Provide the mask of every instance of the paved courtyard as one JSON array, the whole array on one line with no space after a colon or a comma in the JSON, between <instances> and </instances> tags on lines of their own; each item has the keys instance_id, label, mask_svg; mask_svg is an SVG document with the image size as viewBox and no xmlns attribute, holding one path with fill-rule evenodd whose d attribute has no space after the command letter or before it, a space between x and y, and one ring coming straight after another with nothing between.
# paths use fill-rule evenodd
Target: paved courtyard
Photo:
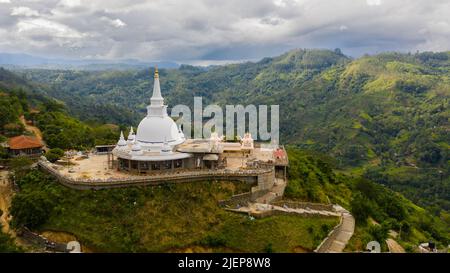
<instances>
[{"instance_id":1,"label":"paved courtyard","mask_svg":"<svg viewBox=\"0 0 450 273\"><path fill-rule=\"evenodd\" d=\"M94 179L123 178L130 177L130 174L116 171L117 170L108 169L107 159L107 155L89 155L89 158L76 157L70 160L70 164L63 164L65 163L58 164L58 171L63 175L75 179Z\"/></svg>"},{"instance_id":2,"label":"paved courtyard","mask_svg":"<svg viewBox=\"0 0 450 273\"><path fill-rule=\"evenodd\" d=\"M134 175L124 172L120 172L116 170L108 168L108 155L102 155L90 154L88 157L76 156L70 159L69 164L62 162L58 163L56 167L59 173L73 179L90 179L129 178L134 176L139 177L138 175ZM248 156L240 153L228 153L226 157L227 159L227 164L226 169L231 170L236 170L245 169L248 161L257 160L267 162L273 159L273 149L255 148L252 154Z\"/></svg>"}]
</instances>

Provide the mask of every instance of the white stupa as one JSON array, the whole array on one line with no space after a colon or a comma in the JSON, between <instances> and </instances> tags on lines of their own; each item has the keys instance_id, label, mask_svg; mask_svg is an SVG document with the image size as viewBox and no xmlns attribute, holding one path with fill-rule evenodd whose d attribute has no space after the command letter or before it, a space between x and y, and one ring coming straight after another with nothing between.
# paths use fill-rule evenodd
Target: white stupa
<instances>
[{"instance_id":1,"label":"white stupa","mask_svg":"<svg viewBox=\"0 0 450 273\"><path fill-rule=\"evenodd\" d=\"M191 157L191 154L176 151L176 146L185 142L185 137L181 129L177 127L176 123L167 115L167 107L161 94L158 71L156 67L155 72L153 94L150 100L150 104L147 108L147 115L140 123L135 134L132 126L126 141L122 132L116 146L113 150L113 154L119 159L143 162L168 161L179 160Z\"/></svg>"},{"instance_id":2,"label":"white stupa","mask_svg":"<svg viewBox=\"0 0 450 273\"><path fill-rule=\"evenodd\" d=\"M127 143L129 144L133 144L135 139L134 130L133 132L133 128L131 125L129 134L127 138Z\"/></svg>"},{"instance_id":3,"label":"white stupa","mask_svg":"<svg viewBox=\"0 0 450 273\"><path fill-rule=\"evenodd\" d=\"M121 131L119 141L118 140L117 146L122 148L128 145L127 144L127 143L124 138L123 131Z\"/></svg>"},{"instance_id":4,"label":"white stupa","mask_svg":"<svg viewBox=\"0 0 450 273\"><path fill-rule=\"evenodd\" d=\"M155 71L153 92L150 105L147 108L147 116L138 124L136 139L140 143L143 148L149 149L155 151L160 151L163 147L165 141L172 148L176 145L183 143L185 140L185 136L177 126L173 119L168 116L167 111L167 107L164 103L164 100L161 94L158 71L156 67Z\"/></svg>"},{"instance_id":5,"label":"white stupa","mask_svg":"<svg viewBox=\"0 0 450 273\"><path fill-rule=\"evenodd\" d=\"M227 156L244 156L249 157L255 148L253 139L250 133L246 133L243 138L240 138L240 143L224 141L224 137L213 131L209 139L186 139L180 127L177 126L174 120L168 116L167 107L164 103L164 99L161 94L158 70L155 67L153 92L150 101L150 105L147 106L147 114L141 121L138 126L135 134L132 126L126 140L122 131L116 146L112 149L111 164L116 170L140 175L143 174L159 175L163 172L176 172L203 169L213 170L227 166Z\"/></svg>"},{"instance_id":6,"label":"white stupa","mask_svg":"<svg viewBox=\"0 0 450 273\"><path fill-rule=\"evenodd\" d=\"M142 155L143 153L142 149L138 141L134 141L131 148L131 154L134 155Z\"/></svg>"}]
</instances>

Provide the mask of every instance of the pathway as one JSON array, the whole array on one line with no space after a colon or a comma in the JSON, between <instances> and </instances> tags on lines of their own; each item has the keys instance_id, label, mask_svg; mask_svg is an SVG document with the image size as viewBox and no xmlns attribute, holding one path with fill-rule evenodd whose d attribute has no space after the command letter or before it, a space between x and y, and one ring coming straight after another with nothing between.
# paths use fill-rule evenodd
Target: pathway
<instances>
[{"instance_id":1,"label":"pathway","mask_svg":"<svg viewBox=\"0 0 450 273\"><path fill-rule=\"evenodd\" d=\"M45 145L45 142L44 142L41 130L39 128L32 125L27 124L27 123L24 116L22 115L20 118L20 120L24 126L26 130L32 132L36 137L37 138Z\"/></svg>"},{"instance_id":2,"label":"pathway","mask_svg":"<svg viewBox=\"0 0 450 273\"><path fill-rule=\"evenodd\" d=\"M246 213L253 216L259 216L261 217L271 215L274 213L293 213L303 215L310 215L331 216L340 217L341 221L329 234L316 249L315 252L322 253L337 253L342 252L350 239L353 235L355 227L355 220L349 211L338 205L334 205L332 210L319 210L307 208L291 208L285 205L284 207L272 205L270 203L283 196L287 181L281 178L276 178L274 185L266 194L256 199L254 203L249 203L248 206L242 207L235 209L228 209L226 210L242 213Z\"/></svg>"},{"instance_id":3,"label":"pathway","mask_svg":"<svg viewBox=\"0 0 450 273\"><path fill-rule=\"evenodd\" d=\"M316 252L321 253L338 253L342 252L350 239L353 235L355 227L355 221L354 217L350 213L350 212L338 205L334 205L336 212L341 214L341 223L332 230L329 235L319 246L316 250Z\"/></svg>"},{"instance_id":4,"label":"pathway","mask_svg":"<svg viewBox=\"0 0 450 273\"><path fill-rule=\"evenodd\" d=\"M338 217L342 215L339 213L327 210L319 210L309 209L295 208L283 207L262 203L251 203L245 207L241 207L237 209L227 209L227 210L236 212L245 213L256 216L259 215L264 215L265 213L272 212L291 213L303 215L312 215L329 216L333 216Z\"/></svg>"},{"instance_id":5,"label":"pathway","mask_svg":"<svg viewBox=\"0 0 450 273\"><path fill-rule=\"evenodd\" d=\"M242 213L246 213L252 216L259 216L261 217L271 215L274 213L293 213L303 215L313 215L328 216L341 217L341 221L329 234L314 252L323 253L338 253L342 252L350 239L353 235L355 227L355 218L346 210L338 205L334 205L332 210L321 210L297 208L282 207L263 203L251 203L247 206L236 209L226 209L230 211Z\"/></svg>"},{"instance_id":6,"label":"pathway","mask_svg":"<svg viewBox=\"0 0 450 273\"><path fill-rule=\"evenodd\" d=\"M405 253L405 251L403 247L394 240L390 238L386 240L386 243L388 247L390 253Z\"/></svg>"}]
</instances>

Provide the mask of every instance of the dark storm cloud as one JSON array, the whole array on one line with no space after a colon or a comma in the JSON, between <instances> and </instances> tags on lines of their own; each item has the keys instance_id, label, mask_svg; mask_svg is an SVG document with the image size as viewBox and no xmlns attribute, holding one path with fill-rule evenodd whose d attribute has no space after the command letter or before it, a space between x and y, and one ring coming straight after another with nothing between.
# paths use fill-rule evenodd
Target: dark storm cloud
<instances>
[{"instance_id":1,"label":"dark storm cloud","mask_svg":"<svg viewBox=\"0 0 450 273\"><path fill-rule=\"evenodd\" d=\"M265 56L276 55L292 48L314 47L323 48L341 48L346 54L357 55L391 50L402 51L430 50L439 51L450 49L450 1L438 0L431 1L411 0L253 0L248 1L236 0L219 1L213 0L192 0L188 1L170 0L113 0L105 1L83 0L0 0L0 51L29 53L72 58L136 58L144 60L172 60L184 62L205 63L209 61L257 59Z\"/></svg>"}]
</instances>

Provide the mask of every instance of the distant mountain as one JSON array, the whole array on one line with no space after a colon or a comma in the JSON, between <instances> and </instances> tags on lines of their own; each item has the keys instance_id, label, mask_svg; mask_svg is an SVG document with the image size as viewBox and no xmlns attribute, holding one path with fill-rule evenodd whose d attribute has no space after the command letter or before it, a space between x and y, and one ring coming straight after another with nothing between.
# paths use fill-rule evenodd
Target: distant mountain
<instances>
[{"instance_id":1,"label":"distant mountain","mask_svg":"<svg viewBox=\"0 0 450 273\"><path fill-rule=\"evenodd\" d=\"M131 59L121 60L75 60L67 59L47 58L24 54L0 53L0 65L10 69L29 68L54 69L65 69L88 70L119 70L142 69L148 67L152 67L156 65L161 68L178 68L180 65L174 62L167 61L147 62L143 62Z\"/></svg>"}]
</instances>

